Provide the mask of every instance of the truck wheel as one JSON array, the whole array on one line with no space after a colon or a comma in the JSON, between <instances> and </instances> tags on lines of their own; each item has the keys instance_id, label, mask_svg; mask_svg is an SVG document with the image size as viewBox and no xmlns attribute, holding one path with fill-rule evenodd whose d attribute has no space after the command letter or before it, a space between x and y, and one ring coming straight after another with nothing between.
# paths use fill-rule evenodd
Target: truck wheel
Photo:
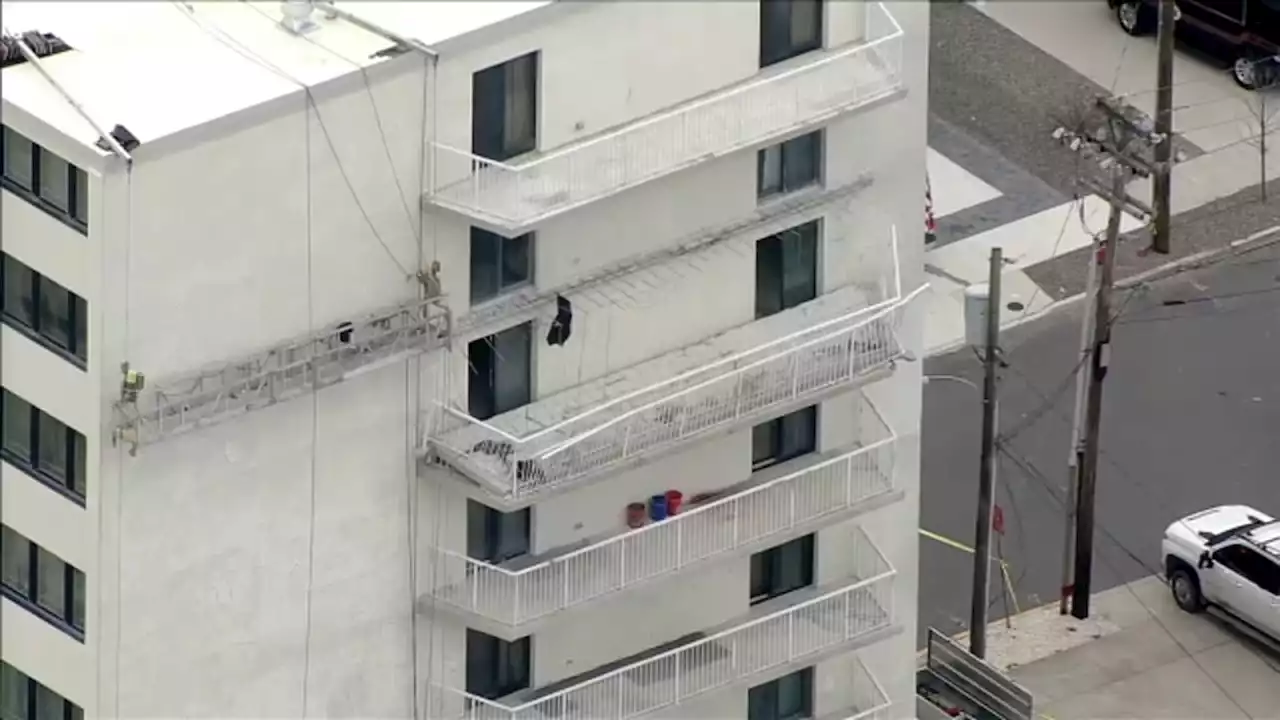
<instances>
[{"instance_id":1,"label":"truck wheel","mask_svg":"<svg viewBox=\"0 0 1280 720\"><path fill-rule=\"evenodd\" d=\"M1190 613L1198 613L1204 610L1205 604L1200 588L1197 576L1191 571L1185 568L1178 568L1170 575L1170 585L1174 600L1181 609Z\"/></svg>"},{"instance_id":2,"label":"truck wheel","mask_svg":"<svg viewBox=\"0 0 1280 720\"><path fill-rule=\"evenodd\" d=\"M1152 28L1152 12L1150 7L1140 0L1123 0L1116 5L1116 16L1121 29L1131 36L1140 36L1149 33Z\"/></svg>"}]
</instances>

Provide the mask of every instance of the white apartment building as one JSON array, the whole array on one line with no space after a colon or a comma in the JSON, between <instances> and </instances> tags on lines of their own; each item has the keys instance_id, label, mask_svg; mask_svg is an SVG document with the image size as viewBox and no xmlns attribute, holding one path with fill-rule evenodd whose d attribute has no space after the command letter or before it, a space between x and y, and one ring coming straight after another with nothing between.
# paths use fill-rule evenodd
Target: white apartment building
<instances>
[{"instance_id":1,"label":"white apartment building","mask_svg":"<svg viewBox=\"0 0 1280 720\"><path fill-rule=\"evenodd\" d=\"M2 465L3 589L0 648L4 718L297 717L618 720L625 718L909 718L914 716L921 316L912 299L923 282L920 201L925 163L928 3L835 0L512 2L4 2L3 95Z\"/></svg>"}]
</instances>

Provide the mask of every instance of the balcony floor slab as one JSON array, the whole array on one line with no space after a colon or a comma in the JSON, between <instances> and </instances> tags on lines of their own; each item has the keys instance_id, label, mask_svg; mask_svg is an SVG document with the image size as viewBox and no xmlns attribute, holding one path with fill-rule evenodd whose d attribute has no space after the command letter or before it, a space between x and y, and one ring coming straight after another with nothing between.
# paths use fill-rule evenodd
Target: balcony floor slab
<instances>
[{"instance_id":1,"label":"balcony floor slab","mask_svg":"<svg viewBox=\"0 0 1280 720\"><path fill-rule=\"evenodd\" d=\"M553 562L616 536L601 536L535 556L522 556L498 567L515 572L551 561L542 571L528 574L532 581L515 590L515 583L504 586L485 581L481 575L470 574L463 580L435 591L436 607L491 635L509 640L540 632L567 615L565 611L596 604L625 591L641 590L708 563L733 560L899 502L905 494L894 486L891 467L875 471L877 489L845 505L839 496L842 491L816 493L808 497L813 509L797 508L807 520L793 524L767 523L775 496L759 494L759 503L740 508L756 521L765 520L769 529L744 542L732 543L737 523L744 521L726 505L699 513L706 520L691 537L702 542L679 548L679 564L673 562L671 535L656 531L665 527L657 524L631 537L651 538L630 551L625 561L620 553L603 553L589 565L592 572L574 586L586 586L581 597L566 605L562 592L573 567ZM829 461L848 451L816 455L772 468L714 498L717 503L743 496L785 474L797 473ZM529 617L513 623L499 621L521 602ZM418 600L424 610L434 599L428 594ZM687 522L688 514L664 522ZM685 512L695 511L702 505L690 504ZM530 598L546 599L530 603Z\"/></svg>"}]
</instances>

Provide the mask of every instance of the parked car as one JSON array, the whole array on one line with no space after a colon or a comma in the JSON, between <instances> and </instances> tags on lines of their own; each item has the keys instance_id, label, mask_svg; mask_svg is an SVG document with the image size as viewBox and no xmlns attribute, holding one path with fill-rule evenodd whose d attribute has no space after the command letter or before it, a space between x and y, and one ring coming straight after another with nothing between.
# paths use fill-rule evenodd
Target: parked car
<instances>
[{"instance_id":1,"label":"parked car","mask_svg":"<svg viewBox=\"0 0 1280 720\"><path fill-rule=\"evenodd\" d=\"M1280 0L1178 0L1175 13L1177 34L1189 42L1231 63L1233 77L1239 85L1251 90L1269 86L1280 79ZM1158 22L1158 0L1108 0L1122 29L1131 35L1143 35L1155 30Z\"/></svg>"},{"instance_id":2,"label":"parked car","mask_svg":"<svg viewBox=\"0 0 1280 720\"><path fill-rule=\"evenodd\" d=\"M1247 506L1232 505L1218 507L1199 512L1174 522L1166 529L1162 545L1165 571L1175 602L1186 612L1200 612L1208 605L1218 606L1280 642L1280 521Z\"/></svg>"}]
</instances>

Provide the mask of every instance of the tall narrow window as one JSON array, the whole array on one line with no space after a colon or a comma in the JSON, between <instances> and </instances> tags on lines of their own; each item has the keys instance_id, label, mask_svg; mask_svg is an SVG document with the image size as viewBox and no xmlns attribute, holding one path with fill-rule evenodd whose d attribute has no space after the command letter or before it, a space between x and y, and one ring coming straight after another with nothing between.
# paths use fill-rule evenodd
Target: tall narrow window
<instances>
[{"instance_id":1,"label":"tall narrow window","mask_svg":"<svg viewBox=\"0 0 1280 720\"><path fill-rule=\"evenodd\" d=\"M795 191L814 184L820 181L822 131L816 131L760 150L758 154L758 197L763 198Z\"/></svg>"},{"instance_id":2,"label":"tall narrow window","mask_svg":"<svg viewBox=\"0 0 1280 720\"><path fill-rule=\"evenodd\" d=\"M83 435L6 389L0 389L0 421L0 456L41 482L82 503L85 499L87 466L86 440Z\"/></svg>"},{"instance_id":3,"label":"tall narrow window","mask_svg":"<svg viewBox=\"0 0 1280 720\"><path fill-rule=\"evenodd\" d=\"M62 212L70 212L71 208L70 186L71 182L70 166L66 161L56 155L41 148L38 152L39 164L40 197Z\"/></svg>"},{"instance_id":4,"label":"tall narrow window","mask_svg":"<svg viewBox=\"0 0 1280 720\"><path fill-rule=\"evenodd\" d=\"M813 668L807 668L749 689L747 720L799 720L813 717Z\"/></svg>"},{"instance_id":5,"label":"tall narrow window","mask_svg":"<svg viewBox=\"0 0 1280 720\"><path fill-rule=\"evenodd\" d=\"M482 420L501 414L528 404L532 399L532 323L526 323L471 342L468 346L469 376L468 392L469 412L472 416Z\"/></svg>"},{"instance_id":6,"label":"tall narrow window","mask_svg":"<svg viewBox=\"0 0 1280 720\"><path fill-rule=\"evenodd\" d=\"M34 614L79 640L83 641L85 627L86 585L83 573L57 556L32 542L7 526L0 526L0 558L3 562L2 577L4 594Z\"/></svg>"},{"instance_id":7,"label":"tall narrow window","mask_svg":"<svg viewBox=\"0 0 1280 720\"><path fill-rule=\"evenodd\" d=\"M473 226L470 235L471 256L470 261L471 302L475 304L487 300L512 289L529 283L532 279L532 233L513 238L508 238Z\"/></svg>"},{"instance_id":8,"label":"tall narrow window","mask_svg":"<svg viewBox=\"0 0 1280 720\"><path fill-rule=\"evenodd\" d=\"M531 508L526 508L505 514L474 500L468 500L468 557L496 564L527 554L530 550L531 530Z\"/></svg>"},{"instance_id":9,"label":"tall narrow window","mask_svg":"<svg viewBox=\"0 0 1280 720\"><path fill-rule=\"evenodd\" d=\"M760 41L760 66L763 68L822 47L823 41L823 0L761 0Z\"/></svg>"},{"instance_id":10,"label":"tall narrow window","mask_svg":"<svg viewBox=\"0 0 1280 720\"><path fill-rule=\"evenodd\" d=\"M472 152L480 157L501 161L535 150L537 145L537 98L538 54L534 52L476 72L473 77L472 118Z\"/></svg>"},{"instance_id":11,"label":"tall narrow window","mask_svg":"<svg viewBox=\"0 0 1280 720\"><path fill-rule=\"evenodd\" d=\"M815 451L817 432L817 406L811 406L755 426L752 432L752 450L753 470L759 470Z\"/></svg>"},{"instance_id":12,"label":"tall narrow window","mask_svg":"<svg viewBox=\"0 0 1280 720\"><path fill-rule=\"evenodd\" d=\"M818 222L816 220L757 241L756 247L756 319L769 316L811 300L817 296L817 270Z\"/></svg>"},{"instance_id":13,"label":"tall narrow window","mask_svg":"<svg viewBox=\"0 0 1280 720\"><path fill-rule=\"evenodd\" d=\"M35 272L11 256L0 255L1 274L0 316L6 323L37 341L49 349L82 366L87 359L87 302L57 283Z\"/></svg>"},{"instance_id":14,"label":"tall narrow window","mask_svg":"<svg viewBox=\"0 0 1280 720\"><path fill-rule=\"evenodd\" d=\"M34 184L35 178L34 168L35 158L35 145L28 139L7 127L3 127L3 178L7 180L20 188L32 191L36 189Z\"/></svg>"},{"instance_id":15,"label":"tall narrow window","mask_svg":"<svg viewBox=\"0 0 1280 720\"><path fill-rule=\"evenodd\" d=\"M526 637L510 642L468 628L466 639L466 692L490 700L503 697L528 688L530 684L530 638Z\"/></svg>"},{"instance_id":16,"label":"tall narrow window","mask_svg":"<svg viewBox=\"0 0 1280 720\"><path fill-rule=\"evenodd\" d=\"M4 661L0 661L0 717L4 720L83 720L83 710L78 706Z\"/></svg>"},{"instance_id":17,"label":"tall narrow window","mask_svg":"<svg viewBox=\"0 0 1280 720\"><path fill-rule=\"evenodd\" d=\"M756 604L814 584L814 536L811 534L752 555L750 567L750 603Z\"/></svg>"}]
</instances>

